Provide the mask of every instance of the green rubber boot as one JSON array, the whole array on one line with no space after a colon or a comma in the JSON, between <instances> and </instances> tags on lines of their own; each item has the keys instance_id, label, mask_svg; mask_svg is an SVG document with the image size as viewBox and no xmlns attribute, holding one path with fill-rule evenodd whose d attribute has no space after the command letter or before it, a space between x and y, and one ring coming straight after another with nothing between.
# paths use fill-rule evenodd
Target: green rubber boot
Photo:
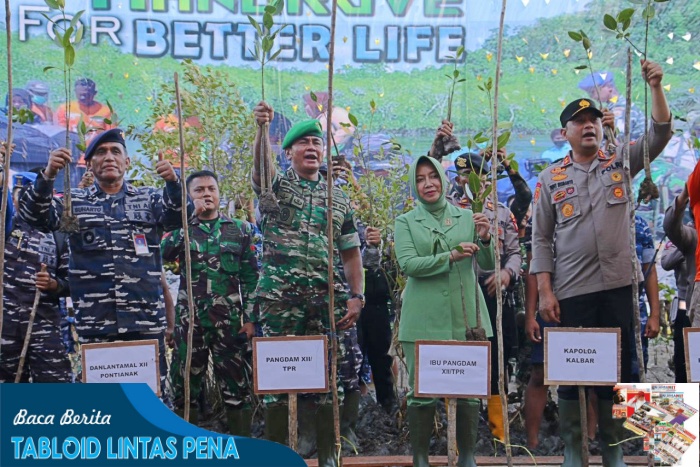
<instances>
[{"instance_id":1,"label":"green rubber boot","mask_svg":"<svg viewBox=\"0 0 700 467\"><path fill-rule=\"evenodd\" d=\"M267 406L265 410L265 426L264 435L265 439L285 445L288 443L288 422L289 410L287 404L276 404Z\"/></svg>"},{"instance_id":2,"label":"green rubber boot","mask_svg":"<svg viewBox=\"0 0 700 467\"><path fill-rule=\"evenodd\" d=\"M429 449L433 428L435 409L433 404L428 406L407 406L407 417L408 421L410 438L413 454L413 467L429 467Z\"/></svg>"},{"instance_id":3,"label":"green rubber boot","mask_svg":"<svg viewBox=\"0 0 700 467\"><path fill-rule=\"evenodd\" d=\"M337 452L335 442L335 434L333 414L333 406L329 404L318 405L316 416L316 437L318 449L317 454L319 467L337 467Z\"/></svg>"},{"instance_id":4,"label":"green rubber boot","mask_svg":"<svg viewBox=\"0 0 700 467\"><path fill-rule=\"evenodd\" d=\"M622 425L625 419L613 419L612 414L612 408L613 404L612 400L604 400L598 399L598 414L599 428L601 439L601 444L602 462L604 467L626 467L623 457L623 453L621 444L616 444L624 439L626 430Z\"/></svg>"},{"instance_id":5,"label":"green rubber boot","mask_svg":"<svg viewBox=\"0 0 700 467\"><path fill-rule=\"evenodd\" d=\"M457 445L459 453L457 464L458 467L477 467L474 455L477 440L479 419L479 406L478 401L469 400L465 401L457 401L456 424Z\"/></svg>"},{"instance_id":6,"label":"green rubber boot","mask_svg":"<svg viewBox=\"0 0 700 467\"><path fill-rule=\"evenodd\" d=\"M227 414L229 433L232 435L247 437L251 437L252 409L250 408L227 408Z\"/></svg>"},{"instance_id":7,"label":"green rubber boot","mask_svg":"<svg viewBox=\"0 0 700 467\"><path fill-rule=\"evenodd\" d=\"M359 407L361 398L361 394L359 391L345 392L345 395L341 415L340 427L341 437L346 439L340 441L348 442L350 449L357 448L359 442L355 431L359 415Z\"/></svg>"},{"instance_id":8,"label":"green rubber boot","mask_svg":"<svg viewBox=\"0 0 700 467\"><path fill-rule=\"evenodd\" d=\"M582 467L582 437L580 411L580 405L578 400L574 401L559 399L559 413L560 435L565 444L564 451L564 461L561 467Z\"/></svg>"}]
</instances>

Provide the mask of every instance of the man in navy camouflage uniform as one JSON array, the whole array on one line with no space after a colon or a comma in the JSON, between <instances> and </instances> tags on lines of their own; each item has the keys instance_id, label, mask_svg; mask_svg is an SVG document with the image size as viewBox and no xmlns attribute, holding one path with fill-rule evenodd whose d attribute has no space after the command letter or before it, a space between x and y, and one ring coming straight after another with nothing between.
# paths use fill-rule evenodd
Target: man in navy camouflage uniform
<instances>
[{"instance_id":1,"label":"man in navy camouflage uniform","mask_svg":"<svg viewBox=\"0 0 700 467\"><path fill-rule=\"evenodd\" d=\"M283 335L323 335L329 333L328 310L328 260L328 239L327 232L328 186L319 174L324 145L319 121L304 121L292 127L285 137L282 146L291 162L291 168L281 175L275 170L270 156L262 157L261 141L269 136L260 129L273 118L273 109L266 103L261 101L253 110L258 126L255 143L252 180L255 191L260 194L263 174L260 169L261 162L272 181L272 190L279 201L280 212L276 214L263 214L261 225L264 239L263 266L256 293L260 308L259 320L266 336ZM343 331L355 325L364 304L362 264L360 250L360 243L350 202L342 190L336 187L333 192L332 214L334 239L344 270L351 296L345 290L343 282L336 272L332 278L335 290L335 316L339 340L342 344ZM313 409L316 413L318 456L320 466L335 465L332 406L329 395L301 398L300 411ZM287 406L281 399L267 405L266 418L266 436L274 441L285 442L287 433ZM344 351L341 343L338 354L338 364L342 364ZM309 399L315 403L307 407L303 399Z\"/></svg>"},{"instance_id":2,"label":"man in navy camouflage uniform","mask_svg":"<svg viewBox=\"0 0 700 467\"><path fill-rule=\"evenodd\" d=\"M13 228L5 243L5 263L3 297L4 305L2 336L2 352L0 356L0 382L14 382L37 289L42 291L34 320L27 354L21 378L21 382L45 382L71 382L71 367L61 339L59 297L67 293L68 251L64 236L40 230L15 217L13 221ZM37 174L27 172L20 174L20 186L30 183ZM41 271L41 265L46 265L46 272Z\"/></svg>"},{"instance_id":3,"label":"man in navy camouflage uniform","mask_svg":"<svg viewBox=\"0 0 700 467\"><path fill-rule=\"evenodd\" d=\"M69 234L70 257L68 277L71 287L71 296L76 309L76 327L81 343L85 343L157 339L159 343L161 385L165 380L164 330L166 321L161 275L160 241L163 229L172 230L181 226L181 193L178 176L169 162L160 160L154 169L166 183L162 191L149 187L136 188L123 179L130 162L126 149L123 131L112 129L97 136L85 151L85 162L96 178L95 184L86 188L72 190L72 212L79 224L79 231ZM68 149L61 148L51 151L46 168L37 178L36 183L23 194L20 201L20 216L30 224L49 231L58 230L64 205L61 199L53 197L53 185L57 174L71 162L71 155ZM188 212L193 212L192 203L188 202Z\"/></svg>"},{"instance_id":4,"label":"man in navy camouflage uniform","mask_svg":"<svg viewBox=\"0 0 700 467\"><path fill-rule=\"evenodd\" d=\"M188 192L197 209L197 217L191 222L189 231L192 271L192 285L195 313L190 384L192 402L197 400L207 371L210 353L214 364L214 376L223 392L223 400L227 410L230 434L251 437L250 375L247 368L250 364L245 357L247 338L254 335L253 322L242 324L241 320L245 306L255 289L258 277L257 257L249 222L237 219L233 220L219 213L219 191L217 176L208 170L191 173L187 180ZM189 321L186 268L181 267L176 325L174 339L176 348L171 371L176 407L181 408L184 404L184 366L186 358ZM165 234L161 244L163 260L170 261L179 259L181 265L185 265L185 256L183 228ZM197 424L197 410L193 410L189 422Z\"/></svg>"}]
</instances>

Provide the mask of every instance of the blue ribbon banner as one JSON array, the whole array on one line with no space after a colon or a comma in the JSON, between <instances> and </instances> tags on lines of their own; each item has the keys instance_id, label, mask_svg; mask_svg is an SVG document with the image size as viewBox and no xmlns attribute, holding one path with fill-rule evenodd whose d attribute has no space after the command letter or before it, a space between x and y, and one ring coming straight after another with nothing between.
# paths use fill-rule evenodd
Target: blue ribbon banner
<instances>
[{"instance_id":1,"label":"blue ribbon banner","mask_svg":"<svg viewBox=\"0 0 700 467\"><path fill-rule=\"evenodd\" d=\"M2 384L0 388L0 466L48 465L137 466L169 463L173 465L212 464L239 466L306 466L304 460L288 447L269 441L226 435L208 431L187 423L165 407L146 384Z\"/></svg>"}]
</instances>

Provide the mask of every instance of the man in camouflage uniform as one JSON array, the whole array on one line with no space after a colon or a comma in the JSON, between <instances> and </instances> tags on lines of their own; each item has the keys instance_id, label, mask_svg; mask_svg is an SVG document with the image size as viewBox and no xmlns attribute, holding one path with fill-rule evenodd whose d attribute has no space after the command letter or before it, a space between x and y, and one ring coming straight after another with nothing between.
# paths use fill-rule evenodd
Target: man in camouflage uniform
<instances>
[{"instance_id":1,"label":"man in camouflage uniform","mask_svg":"<svg viewBox=\"0 0 700 467\"><path fill-rule=\"evenodd\" d=\"M161 275L160 241L163 229L172 230L181 226L181 192L177 174L168 161L159 161L155 167L158 174L166 183L162 192L150 187L137 188L123 180L130 163L122 130L114 129L102 133L95 138L85 152L85 160L89 169L94 173L96 183L86 188L72 190L72 214L78 219L79 231L68 234L70 253L68 276L72 300L76 309L76 330L82 343L157 339L159 343L161 382L163 388L166 371L164 341L164 331L166 320ZM19 215L31 225L49 231L59 230L64 205L62 199L53 197L53 183L59 172L71 162L71 155L68 149L60 148L51 152L46 168L36 179L36 183L25 191L20 201ZM188 202L188 212L193 212L192 204Z\"/></svg>"},{"instance_id":2,"label":"man in camouflage uniform","mask_svg":"<svg viewBox=\"0 0 700 467\"><path fill-rule=\"evenodd\" d=\"M508 360L515 355L513 347L517 348L517 329L515 323L515 307L509 297L512 297L512 288L519 276L522 260L519 243L517 223L514 216L507 206L499 202L498 209L498 234L501 263L501 285L504 292L502 311L503 342L506 347L503 352L504 365L507 369ZM455 168L457 172L456 183L463 188L464 194L455 204L463 208L472 209L472 201L467 194L465 187L468 183L469 174L473 172L479 175L482 189L486 189L490 185L489 174L489 164L480 156L465 149L459 151L455 159ZM493 376L498 374L498 343L497 336L489 338L491 342L491 396L488 401L488 412L489 426L494 437L504 441L505 435L498 384L498 379ZM497 305L495 271L483 271L477 266L479 281L489 313L492 329L496 329ZM492 201L488 199L483 206L483 212L491 223L496 215Z\"/></svg>"},{"instance_id":3,"label":"man in camouflage uniform","mask_svg":"<svg viewBox=\"0 0 700 467\"><path fill-rule=\"evenodd\" d=\"M14 382L37 289L42 291L36 313L22 375L21 382L41 382L50 383L71 382L71 367L61 339L59 297L67 293L68 249L63 235L40 231L15 216L12 230L5 243L5 263L3 297L4 307L2 333L2 351L0 355L0 382ZM20 186L30 183L37 174L26 172L19 175ZM46 272L41 271L41 265L46 265ZM0 185L3 177L0 170Z\"/></svg>"},{"instance_id":4,"label":"man in camouflage uniform","mask_svg":"<svg viewBox=\"0 0 700 467\"><path fill-rule=\"evenodd\" d=\"M612 126L614 116L609 113L604 115L591 99L577 99L568 104L560 115L562 131L573 149L562 161L554 163L540 173L534 196L531 274L536 274L539 294L539 311L545 321L554 322L564 327L619 328L621 332L620 365L620 382L629 383L631 378L631 350L629 345L633 316L632 281L641 279L632 274L631 265L637 262L630 250L629 234L630 228L629 204L632 193L627 192L627 176L623 167L621 147L611 155L600 150L604 125ZM649 158L654 161L672 136L671 115L662 86L663 71L658 64L642 59L641 69L644 80L649 84L652 103L652 124L649 131ZM581 466L581 431L578 392L576 386L559 386L560 434L565 443L564 466ZM620 442L625 435L620 422L612 419L612 387L596 386L603 465L614 467L624 465ZM639 140L630 146L630 175L635 176L643 167L644 140Z\"/></svg>"},{"instance_id":5,"label":"man in camouflage uniform","mask_svg":"<svg viewBox=\"0 0 700 467\"><path fill-rule=\"evenodd\" d=\"M187 180L188 192L196 207L197 217L190 223L189 232L195 316L190 383L192 401L197 401L207 370L210 353L214 364L214 376L223 392L223 400L227 410L230 434L249 437L252 414L250 400L250 375L247 368L250 364L245 358L247 338L254 334L253 324L249 322L242 325L243 310L257 284L258 270L255 247L252 241L252 232L249 222L229 219L219 213L219 191L217 176L208 170L191 173ZM187 350L187 337L190 324L188 303L183 230L179 229L165 234L161 244L163 260L169 261L180 260L181 269L176 325L174 336L175 348L171 372L176 408L184 406L184 368ZM198 412L194 409L189 421L196 425Z\"/></svg>"},{"instance_id":6,"label":"man in camouflage uniform","mask_svg":"<svg viewBox=\"0 0 700 467\"><path fill-rule=\"evenodd\" d=\"M252 178L255 191L261 194L261 181L265 174L272 176L272 190L279 201L280 212L276 214L263 214L261 225L264 238L263 267L256 292L260 308L259 320L265 336L288 335L327 335L330 328L328 320L328 260L328 245L326 216L328 202L326 182L319 175L323 150L322 132L318 121L305 121L296 125L287 133L282 146L291 162L291 167L283 174L277 173L270 157L261 155L261 140L268 137L260 127L273 119L273 109L266 103L261 101L253 111L258 124L254 152L255 157ZM349 199L340 189L335 188L333 194L333 225L334 243L342 260L351 297L345 290L344 283L336 272L332 279L335 291L335 318L338 331L352 327L357 320L364 302L362 266L359 240ZM316 403L310 406L301 404L300 410L315 410L319 466L335 465L332 407L330 393L320 398L313 397ZM278 400L268 405L266 415L266 436L274 441L285 442L287 429L286 404ZM343 360L343 346L339 345L338 364ZM260 162L264 163L264 174L260 172ZM342 331L338 333L339 340L342 344Z\"/></svg>"}]
</instances>

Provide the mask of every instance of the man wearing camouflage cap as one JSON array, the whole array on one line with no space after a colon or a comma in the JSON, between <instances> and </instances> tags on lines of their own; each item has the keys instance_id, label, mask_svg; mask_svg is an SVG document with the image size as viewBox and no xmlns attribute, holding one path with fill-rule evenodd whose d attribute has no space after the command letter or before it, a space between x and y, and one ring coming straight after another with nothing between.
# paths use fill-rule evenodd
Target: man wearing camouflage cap
<instances>
[{"instance_id":1,"label":"man wearing camouflage cap","mask_svg":"<svg viewBox=\"0 0 700 467\"><path fill-rule=\"evenodd\" d=\"M161 276L160 240L163 230L169 231L181 226L181 192L178 176L168 161L158 161L154 169L165 182L165 187L162 191L149 187L138 188L123 180L130 161L126 149L123 130L113 129L96 136L85 151L86 166L94 173L96 184L85 188L72 190L72 213L77 219L79 230L68 234L70 252L68 278L72 300L76 308L76 328L81 342L104 342L149 339L158 339L160 346L160 366L162 384L166 373L164 340L166 317ZM50 153L47 166L37 178L35 184L24 192L20 200L19 215L31 225L50 231L58 231L64 207L63 200L52 196L54 181L60 170L67 170L72 159L69 149L59 148ZM192 203L188 202L188 213L194 213Z\"/></svg>"},{"instance_id":2,"label":"man wearing camouflage cap","mask_svg":"<svg viewBox=\"0 0 700 467\"><path fill-rule=\"evenodd\" d=\"M335 315L337 330L342 331L354 325L364 304L362 264L360 252L360 242L350 201L340 189L333 188L333 240L342 261L350 293L345 291L343 282L336 272L333 278L328 277L328 245L326 217L328 206L327 183L319 174L324 146L320 124L315 120L301 122L291 128L284 139L282 146L292 166L283 174L277 172L269 155L261 155L261 141L269 136L263 133L262 126L273 119L273 108L262 101L253 109L258 126L255 143L252 179L254 190L260 195L262 175L260 169L261 161L272 180L272 190L279 201L280 212L275 214L263 214L261 225L264 238L263 265L256 293L260 316L251 318L260 322L265 336L290 335L327 335L330 329L327 310L329 280L333 281L335 292ZM313 397L314 404L306 406L301 398L300 410L315 410L319 466L335 465L333 419L330 393L320 397ZM287 410L286 401L267 396L266 427L266 438L283 443L287 436ZM343 348L339 345L338 363L343 361Z\"/></svg>"},{"instance_id":3,"label":"man wearing camouflage cap","mask_svg":"<svg viewBox=\"0 0 700 467\"><path fill-rule=\"evenodd\" d=\"M573 147L569 154L540 173L534 196L532 259L529 274L536 274L539 294L539 312L544 320L566 327L617 328L621 329L621 382L631 382L631 353L629 343L633 318L632 280L638 280L629 269L636 259L630 249L630 226L629 203L634 194L627 192L627 176L623 168L621 147L611 156L599 149L603 136L603 125L610 126L614 124L612 113L603 114L591 99L577 99L566 106L560 117L562 133ZM652 125L649 132L649 155L652 160L658 156L672 136L671 114L661 84L663 71L657 63L641 60L642 77L650 85L652 101ZM565 442L564 467L581 466L581 428L578 395L576 386L559 386L560 435ZM612 387L597 386L598 408L603 461L604 466L624 466L620 441L626 436L620 422L612 419ZM643 140L638 140L630 149L630 175L634 177L643 167Z\"/></svg>"}]
</instances>

